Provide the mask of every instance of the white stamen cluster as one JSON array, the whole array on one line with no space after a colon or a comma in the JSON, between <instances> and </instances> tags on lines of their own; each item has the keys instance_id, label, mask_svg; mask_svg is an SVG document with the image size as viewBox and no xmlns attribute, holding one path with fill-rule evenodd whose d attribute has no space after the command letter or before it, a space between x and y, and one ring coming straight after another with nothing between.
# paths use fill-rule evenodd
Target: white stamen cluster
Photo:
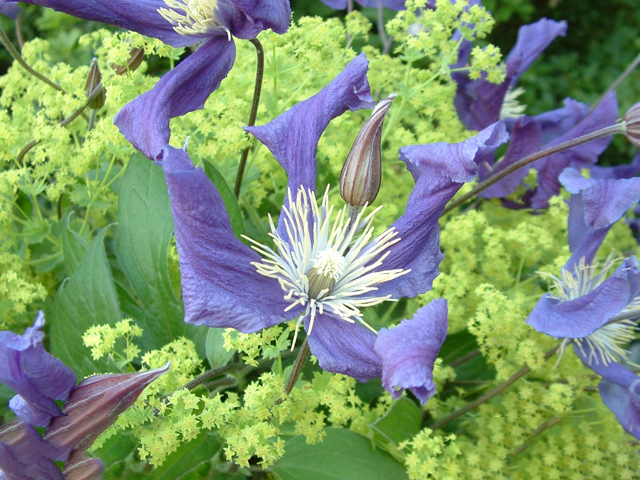
<instances>
[{"instance_id":1,"label":"white stamen cluster","mask_svg":"<svg viewBox=\"0 0 640 480\"><path fill-rule=\"evenodd\" d=\"M162 8L158 9L158 13L173 25L176 32L182 35L201 35L210 33L221 25L216 19L216 12L218 0L162 0L170 8Z\"/></svg>"},{"instance_id":2,"label":"white stamen cluster","mask_svg":"<svg viewBox=\"0 0 640 480\"><path fill-rule=\"evenodd\" d=\"M263 257L263 261L253 263L259 273L278 280L284 292L284 299L292 301L285 311L289 311L297 305L305 306L305 313L298 319L297 326L309 315L309 334L311 334L316 315L323 314L326 309L343 320L352 323L358 321L373 331L362 319L360 308L394 300L390 295L382 296L368 295L376 290L378 285L406 274L409 270L396 269L375 271L389 254L389 248L400 240L393 229L388 229L372 241L374 228L372 224L374 216L381 206L363 219L364 209L350 223L347 205L339 211L332 222L330 218L334 208L329 206L328 186L323 197L321 207L317 205L313 191L307 191L301 187L294 198L289 190L290 206L284 206L281 219L289 241L279 235L273 221L270 216L271 236L275 245L276 251L245 236L253 244L252 248ZM362 223L361 232L356 236Z\"/></svg>"},{"instance_id":3,"label":"white stamen cluster","mask_svg":"<svg viewBox=\"0 0 640 480\"><path fill-rule=\"evenodd\" d=\"M594 360L597 364L600 358L604 365L615 362L626 360L629 353L625 347L632 341L636 339L637 326L636 321L640 316L640 298L636 298L621 312L607 323L585 338L575 339L579 349L585 354L583 344L589 345L591 353L588 359L590 365ZM547 274L553 281L552 296L563 301L573 300L588 294L602 284L606 277L607 272L615 263L610 257L600 270L597 262L588 266L583 258L575 267L573 273L562 269L561 278ZM572 339L565 339L562 346L563 350Z\"/></svg>"},{"instance_id":4,"label":"white stamen cluster","mask_svg":"<svg viewBox=\"0 0 640 480\"><path fill-rule=\"evenodd\" d=\"M508 90L504 98L500 113L500 120L504 120L519 117L524 114L526 110L526 105L519 104L518 99L525 91L521 86L512 90Z\"/></svg>"}]
</instances>

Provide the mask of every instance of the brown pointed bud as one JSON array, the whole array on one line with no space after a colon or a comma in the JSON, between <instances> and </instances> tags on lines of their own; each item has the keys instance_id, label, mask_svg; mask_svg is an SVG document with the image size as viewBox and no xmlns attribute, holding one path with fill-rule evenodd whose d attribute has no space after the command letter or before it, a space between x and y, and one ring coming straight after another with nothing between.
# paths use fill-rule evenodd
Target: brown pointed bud
<instances>
[{"instance_id":1,"label":"brown pointed bud","mask_svg":"<svg viewBox=\"0 0 640 480\"><path fill-rule=\"evenodd\" d=\"M109 64L114 70L117 75L122 75L129 72L135 71L139 67L142 62L144 58L144 49L140 47L129 50L130 56L125 65L120 65L113 63Z\"/></svg>"},{"instance_id":2,"label":"brown pointed bud","mask_svg":"<svg viewBox=\"0 0 640 480\"><path fill-rule=\"evenodd\" d=\"M625 133L626 137L633 146L640 148L640 102L630 107L624 117L625 122L626 126L626 131Z\"/></svg>"},{"instance_id":3,"label":"brown pointed bud","mask_svg":"<svg viewBox=\"0 0 640 480\"><path fill-rule=\"evenodd\" d=\"M101 93L88 105L89 108L98 110L105 104L105 90L102 85L101 80L102 80L101 75L96 58L93 58L91 62L89 71L85 87L86 97L90 97L97 88L101 89Z\"/></svg>"},{"instance_id":4,"label":"brown pointed bud","mask_svg":"<svg viewBox=\"0 0 640 480\"><path fill-rule=\"evenodd\" d=\"M45 440L57 450L57 454L61 460L67 458L70 452L83 453L99 435L116 420L117 416L133 404L143 390L148 385L160 375L168 370L169 364L159 369L129 374L98 375L87 378L72 391L63 410L65 416L55 417L45 435Z\"/></svg>"},{"instance_id":5,"label":"brown pointed bud","mask_svg":"<svg viewBox=\"0 0 640 480\"><path fill-rule=\"evenodd\" d=\"M75 452L73 452L64 467L63 473L65 480L99 480L102 476L104 468L103 462L97 458L87 458L82 454Z\"/></svg>"},{"instance_id":6,"label":"brown pointed bud","mask_svg":"<svg viewBox=\"0 0 640 480\"><path fill-rule=\"evenodd\" d=\"M357 136L344 164L340 177L340 193L345 202L353 207L360 207L366 204L371 204L375 199L379 191L381 182L381 141L383 121L396 95L393 94L379 102L374 109L371 116L365 123Z\"/></svg>"}]
</instances>

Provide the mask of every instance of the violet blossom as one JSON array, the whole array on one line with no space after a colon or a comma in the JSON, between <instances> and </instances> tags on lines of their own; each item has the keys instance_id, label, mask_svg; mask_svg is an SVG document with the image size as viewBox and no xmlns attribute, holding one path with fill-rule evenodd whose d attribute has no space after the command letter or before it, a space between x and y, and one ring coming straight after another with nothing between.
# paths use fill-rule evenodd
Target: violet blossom
<instances>
[{"instance_id":1,"label":"violet blossom","mask_svg":"<svg viewBox=\"0 0 640 480\"><path fill-rule=\"evenodd\" d=\"M363 7L368 8L376 8L382 5L384 7L393 10L406 10L405 0L354 0ZM338 10L343 10L347 8L349 0L322 0L323 3L331 8Z\"/></svg>"},{"instance_id":2,"label":"violet blossom","mask_svg":"<svg viewBox=\"0 0 640 480\"><path fill-rule=\"evenodd\" d=\"M560 180L567 190L572 193L568 224L569 244L572 255L558 277L553 277L554 286L553 292L543 295L526 322L540 332L563 339L563 347L571 342L582 362L603 377L599 390L604 401L628 432L640 439L640 377L625 367L627 352L624 347L635 338L640 311L640 265L635 257L626 258L608 279L607 272L614 264L609 259L600 271L594 258L608 231L628 210L640 200L640 178L624 179L584 179L577 170L568 168L560 176Z\"/></svg>"},{"instance_id":3,"label":"violet blossom","mask_svg":"<svg viewBox=\"0 0 640 480\"><path fill-rule=\"evenodd\" d=\"M161 78L154 88L126 105L113 120L126 138L139 150L151 159L155 159L170 138L169 123L170 119L202 108L209 95L217 89L230 70L235 60L236 51L232 36L244 39L255 38L262 30L271 29L278 33L285 33L289 26L291 12L289 0L61 0L26 0L25 3L37 4L81 18L111 24L156 38L174 47L188 46L202 42L198 49Z\"/></svg>"},{"instance_id":4,"label":"violet blossom","mask_svg":"<svg viewBox=\"0 0 640 480\"><path fill-rule=\"evenodd\" d=\"M112 375L98 375L89 377L76 386L76 377L73 371L62 362L45 351L42 344L43 337L44 315L40 312L33 325L22 336L8 331L0 331L0 381L18 394L8 404L19 419L0 427L0 478L21 479L57 480L79 478L89 479L100 478L103 467L99 459L84 457L85 452L95 438L114 422L118 416L136 400L145 387L168 369L169 365L159 369L128 374ZM44 438L33 426L47 427ZM65 462L63 472L56 466L55 461ZM53 400L65 401L62 411Z\"/></svg>"},{"instance_id":5,"label":"violet blossom","mask_svg":"<svg viewBox=\"0 0 640 480\"><path fill-rule=\"evenodd\" d=\"M251 241L253 250L235 238L221 195L201 169L194 167L186 151L166 146L158 160L165 173L174 220L186 321L191 324L234 328L248 334L294 318L306 331L310 349L324 370L350 375L361 381L382 377L384 385L396 398L405 387L411 389L424 404L434 392L431 368L447 330L447 309L445 300L436 300L419 310L412 320L406 320L399 326L376 333L363 321L360 308L404 296L412 297L429 290L443 256L439 247L438 220L445 206L461 186L476 175L477 162L493 153L506 138L505 126L497 123L462 143L409 146L399 152L417 182L404 213L388 230L373 239L373 213L364 218L364 209L353 224L347 221L346 206L332 219L327 192L316 204L316 147L330 120L348 110L374 107L366 77L369 62L360 54L323 90L287 111L266 125L245 128L269 148L288 175L288 194L277 226L271 222L271 233L276 249Z\"/></svg>"},{"instance_id":6,"label":"violet blossom","mask_svg":"<svg viewBox=\"0 0 640 480\"><path fill-rule=\"evenodd\" d=\"M0 0L0 14L11 18L16 19L21 10L21 9L17 3L8 3L7 0Z\"/></svg>"}]
</instances>

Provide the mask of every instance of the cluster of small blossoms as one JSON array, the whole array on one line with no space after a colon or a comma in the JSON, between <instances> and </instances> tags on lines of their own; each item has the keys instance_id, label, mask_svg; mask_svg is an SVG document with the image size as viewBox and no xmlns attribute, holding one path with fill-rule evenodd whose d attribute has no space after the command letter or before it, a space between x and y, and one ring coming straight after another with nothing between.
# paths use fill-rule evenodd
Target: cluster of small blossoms
<instances>
[{"instance_id":1,"label":"cluster of small blossoms","mask_svg":"<svg viewBox=\"0 0 640 480\"><path fill-rule=\"evenodd\" d=\"M130 319L124 319L113 326L107 325L95 325L89 328L84 334L82 339L85 346L91 349L92 359L97 360L108 355L119 365L123 365L130 364L140 353L140 349L133 341L133 339L142 336L142 329ZM124 347L116 346L118 339L124 340Z\"/></svg>"}]
</instances>

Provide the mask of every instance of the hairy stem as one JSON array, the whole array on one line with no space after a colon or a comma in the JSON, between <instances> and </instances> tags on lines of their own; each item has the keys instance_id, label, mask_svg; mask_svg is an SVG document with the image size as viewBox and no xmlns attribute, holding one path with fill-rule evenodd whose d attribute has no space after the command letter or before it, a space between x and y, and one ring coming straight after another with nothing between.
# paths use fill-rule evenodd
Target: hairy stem
<instances>
[{"instance_id":1,"label":"hairy stem","mask_svg":"<svg viewBox=\"0 0 640 480\"><path fill-rule=\"evenodd\" d=\"M293 365L293 368L289 377L287 380L283 396L276 401L276 404L280 404L282 402L283 398L289 395L293 389L301 373L310 351L308 343L308 338L305 339L300 349Z\"/></svg>"},{"instance_id":2,"label":"hairy stem","mask_svg":"<svg viewBox=\"0 0 640 480\"><path fill-rule=\"evenodd\" d=\"M254 126L256 120L261 94L264 71L264 51L260 41L256 38L248 40L253 44L256 49L257 59L256 78L253 97L248 124L248 126ZM234 193L237 199L239 196L250 147L248 147L243 150L238 168L235 184Z\"/></svg>"},{"instance_id":3,"label":"hairy stem","mask_svg":"<svg viewBox=\"0 0 640 480\"><path fill-rule=\"evenodd\" d=\"M531 372L531 367L524 367L517 372L504 382L485 394L444 418L435 422L428 427L432 430L435 430L450 422L481 405L500 393L510 386L518 380ZM560 343L545 353L545 361L557 352L561 345Z\"/></svg>"},{"instance_id":4,"label":"hairy stem","mask_svg":"<svg viewBox=\"0 0 640 480\"><path fill-rule=\"evenodd\" d=\"M18 13L15 20L15 29L16 37L20 50L22 50L24 46L24 40L21 28L21 13Z\"/></svg>"},{"instance_id":5,"label":"hairy stem","mask_svg":"<svg viewBox=\"0 0 640 480\"><path fill-rule=\"evenodd\" d=\"M529 164L543 158L582 144L615 134L624 134L627 126L623 123L618 123L552 147L545 149L521 159L512 164L491 177L480 183L469 192L451 203L444 209L443 215L450 212L476 196L480 193L517 170L524 167Z\"/></svg>"}]
</instances>

